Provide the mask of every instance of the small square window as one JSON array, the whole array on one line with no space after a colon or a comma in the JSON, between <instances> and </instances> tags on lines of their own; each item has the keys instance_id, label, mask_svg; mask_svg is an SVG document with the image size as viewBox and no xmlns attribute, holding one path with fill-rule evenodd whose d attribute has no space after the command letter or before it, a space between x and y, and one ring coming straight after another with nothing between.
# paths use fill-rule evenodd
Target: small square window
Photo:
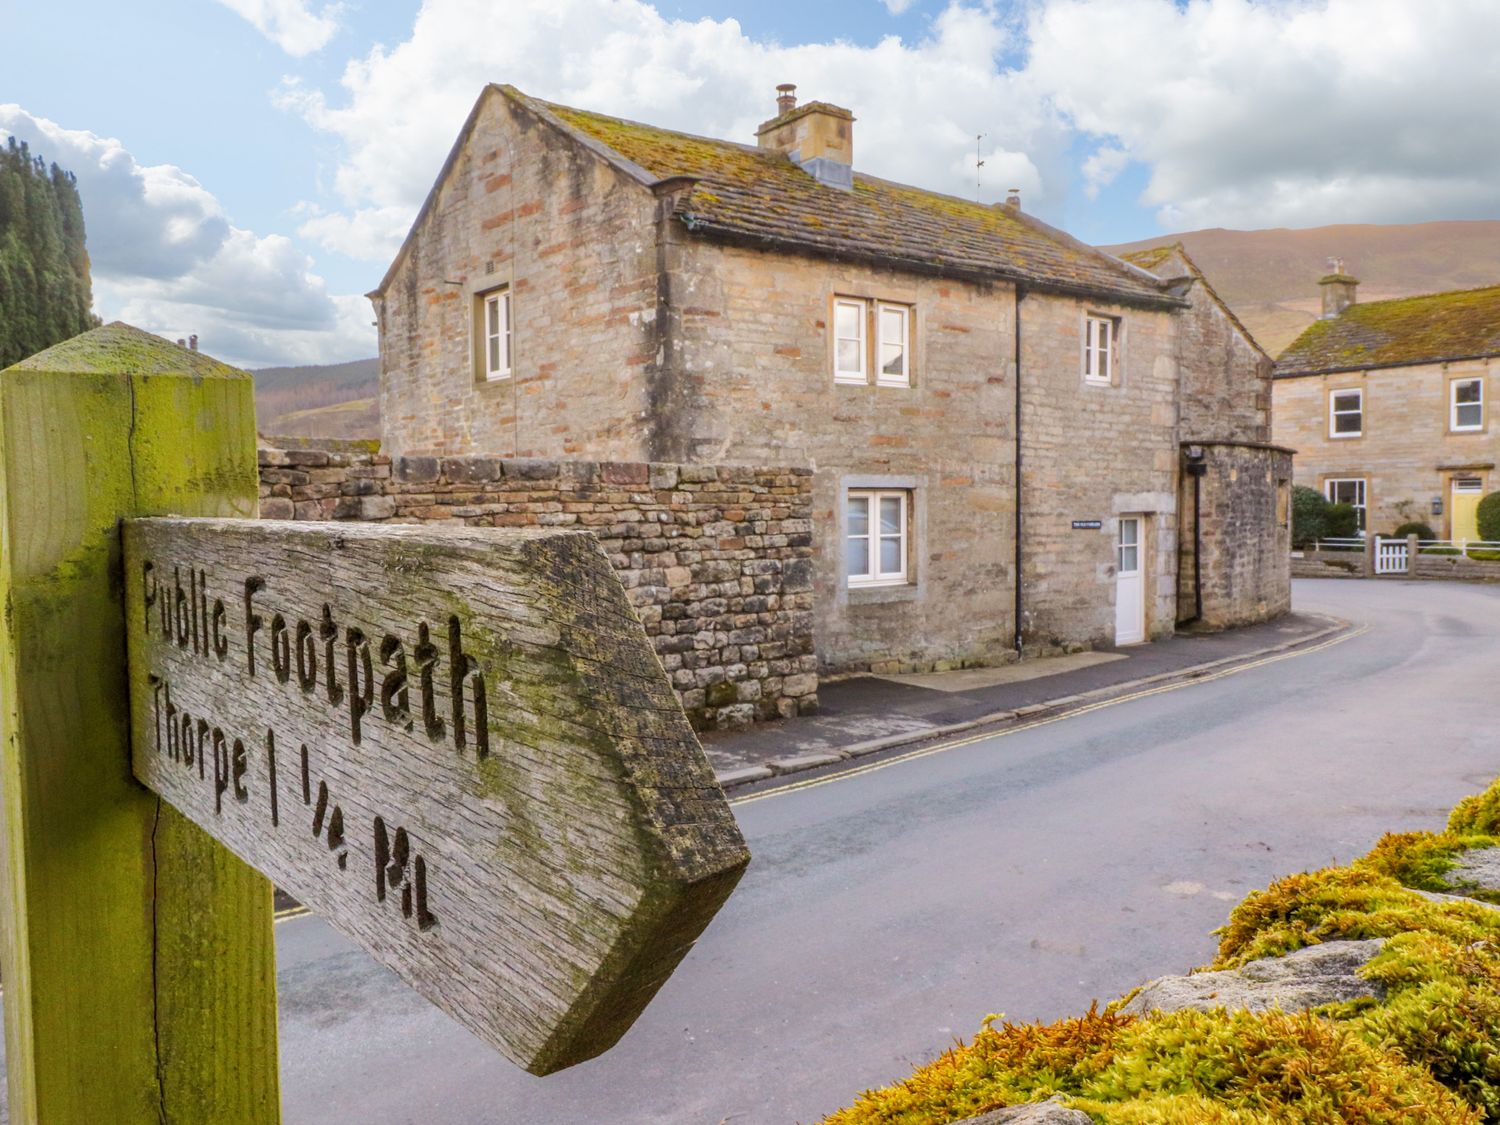
<instances>
[{"instance_id":1,"label":"small square window","mask_svg":"<svg viewBox=\"0 0 1500 1125\"><path fill-rule=\"evenodd\" d=\"M1104 385L1112 384L1115 380L1115 373L1119 341L1119 320L1115 318L1091 315L1085 318L1083 369L1084 378L1087 382Z\"/></svg>"},{"instance_id":2,"label":"small square window","mask_svg":"<svg viewBox=\"0 0 1500 1125\"><path fill-rule=\"evenodd\" d=\"M852 587L905 584L908 579L910 491L849 490L846 497L846 559L848 584Z\"/></svg>"},{"instance_id":3,"label":"small square window","mask_svg":"<svg viewBox=\"0 0 1500 1125\"><path fill-rule=\"evenodd\" d=\"M480 294L476 300L476 375L482 381L495 381L509 378L512 371L512 306L510 290L506 287Z\"/></svg>"},{"instance_id":4,"label":"small square window","mask_svg":"<svg viewBox=\"0 0 1500 1125\"><path fill-rule=\"evenodd\" d=\"M1450 383L1451 407L1450 428L1454 431L1482 431L1484 423L1483 380L1479 378L1456 379Z\"/></svg>"},{"instance_id":5,"label":"small square window","mask_svg":"<svg viewBox=\"0 0 1500 1125\"><path fill-rule=\"evenodd\" d=\"M1363 436L1363 392L1359 389L1335 391L1330 393L1330 438L1347 438Z\"/></svg>"}]
</instances>

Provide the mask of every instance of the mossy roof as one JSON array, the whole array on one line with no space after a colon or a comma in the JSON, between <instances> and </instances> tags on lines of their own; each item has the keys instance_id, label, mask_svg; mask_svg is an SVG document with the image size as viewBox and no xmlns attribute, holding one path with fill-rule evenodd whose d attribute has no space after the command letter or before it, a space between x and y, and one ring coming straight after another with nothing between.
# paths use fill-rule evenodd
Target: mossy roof
<instances>
[{"instance_id":1,"label":"mossy roof","mask_svg":"<svg viewBox=\"0 0 1500 1125\"><path fill-rule=\"evenodd\" d=\"M855 172L853 191L824 185L782 154L747 145L686 134L532 99L506 86L505 94L622 159L626 168L639 169L657 182L687 177L694 183L675 200L675 213L693 233L730 241L875 263L941 275L1010 280L1053 291L1115 299L1127 303L1180 304L1158 280L1011 207L986 205Z\"/></svg>"},{"instance_id":2,"label":"mossy roof","mask_svg":"<svg viewBox=\"0 0 1500 1125\"><path fill-rule=\"evenodd\" d=\"M252 378L246 372L122 322L114 322L75 336L22 360L7 370L26 370L78 374L114 374L137 375L183 374L201 378Z\"/></svg>"},{"instance_id":3,"label":"mossy roof","mask_svg":"<svg viewBox=\"0 0 1500 1125\"><path fill-rule=\"evenodd\" d=\"M1277 358L1276 377L1280 378L1377 367L1401 366L1500 355L1500 286L1486 287L1350 305L1338 316L1313 323Z\"/></svg>"}]
</instances>

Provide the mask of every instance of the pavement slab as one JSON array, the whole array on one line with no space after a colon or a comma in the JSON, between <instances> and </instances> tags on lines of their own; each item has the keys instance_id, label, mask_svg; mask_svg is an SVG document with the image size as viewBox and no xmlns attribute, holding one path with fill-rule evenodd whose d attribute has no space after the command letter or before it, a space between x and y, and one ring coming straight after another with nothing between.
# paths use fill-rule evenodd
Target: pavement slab
<instances>
[{"instance_id":1,"label":"pavement slab","mask_svg":"<svg viewBox=\"0 0 1500 1125\"><path fill-rule=\"evenodd\" d=\"M777 776L821 768L970 728L1001 724L1074 708L1136 687L1198 677L1224 666L1313 642L1348 627L1342 620L1315 613L1293 613L1273 622L1215 633L1185 633L1148 644L1035 659L993 667L906 675L857 675L829 681L819 687L820 709L816 715L761 724L748 730L711 732L703 736L704 748L726 790L766 780L767 767Z\"/></svg>"}]
</instances>

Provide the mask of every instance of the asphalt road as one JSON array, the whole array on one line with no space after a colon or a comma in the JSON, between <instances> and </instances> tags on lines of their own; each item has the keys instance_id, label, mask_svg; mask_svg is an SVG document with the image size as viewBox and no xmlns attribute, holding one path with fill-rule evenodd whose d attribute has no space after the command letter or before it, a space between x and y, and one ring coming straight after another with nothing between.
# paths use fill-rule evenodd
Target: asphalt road
<instances>
[{"instance_id":1,"label":"asphalt road","mask_svg":"<svg viewBox=\"0 0 1500 1125\"><path fill-rule=\"evenodd\" d=\"M742 886L635 1028L605 1057L542 1080L528 1076L486 1048L311 916L278 926L283 1097L288 1125L576 1125L809 1123L846 1102L861 1088L899 1078L997 1011L1017 1020L1056 1017L1117 996L1148 977L1206 962L1230 904L1278 875L1358 856L1385 830L1437 827L1454 801L1500 775L1495 676L1500 667L1500 587L1327 581L1298 583L1297 606L1369 624L1368 631L1323 650L813 786L753 799L735 808L755 857Z\"/></svg>"},{"instance_id":2,"label":"asphalt road","mask_svg":"<svg viewBox=\"0 0 1500 1125\"><path fill-rule=\"evenodd\" d=\"M1385 830L1438 826L1452 803L1500 773L1495 683L1500 660L1500 587L1326 581L1298 583L1297 606L1370 624L1369 632L1317 652L804 789L750 801L735 809L756 857L740 889L639 1023L608 1056L545 1079L531 1078L489 1051L311 917L280 926L283 1095L288 1123L571 1125L575 1123L810 1123L861 1089L899 1077L998 1010L1013 1019L1052 1018L1116 996L1148 977L1208 961L1230 903L1280 874L1356 857Z\"/></svg>"}]
</instances>

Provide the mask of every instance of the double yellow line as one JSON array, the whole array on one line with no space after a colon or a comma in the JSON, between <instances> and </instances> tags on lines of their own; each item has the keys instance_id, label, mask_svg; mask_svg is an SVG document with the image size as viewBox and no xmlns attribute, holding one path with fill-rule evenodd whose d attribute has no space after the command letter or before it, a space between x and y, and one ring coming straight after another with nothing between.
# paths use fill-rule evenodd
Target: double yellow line
<instances>
[{"instance_id":1,"label":"double yellow line","mask_svg":"<svg viewBox=\"0 0 1500 1125\"><path fill-rule=\"evenodd\" d=\"M1196 685L1214 682L1260 667L1326 650L1366 633L1370 626L1362 625L1323 642L1236 665L1211 673L1167 683L1072 709L1056 715L915 749L887 758L875 760L830 774L788 784L730 800L730 804L737 807L794 792L842 781L980 742L996 740L1114 706Z\"/></svg>"}]
</instances>

